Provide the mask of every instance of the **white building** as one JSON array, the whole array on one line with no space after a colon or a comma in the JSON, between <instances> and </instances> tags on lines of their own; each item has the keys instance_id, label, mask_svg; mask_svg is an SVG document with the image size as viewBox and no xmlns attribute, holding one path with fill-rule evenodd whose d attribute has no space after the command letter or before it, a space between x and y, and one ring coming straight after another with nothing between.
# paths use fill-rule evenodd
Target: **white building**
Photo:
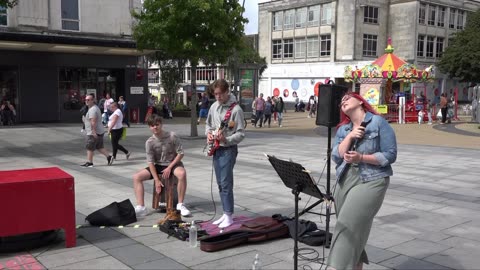
<instances>
[{"instance_id":1,"label":"white building","mask_svg":"<svg viewBox=\"0 0 480 270\"><path fill-rule=\"evenodd\" d=\"M268 68L263 74L259 84L259 92L268 97L279 93L287 101L293 101L295 95L304 100L314 93L314 86L330 78L339 84L344 84L344 69L346 65L362 67L384 54L388 37L391 37L396 55L422 69L435 63L448 45L449 39L454 33L464 28L468 12L477 10L480 6L480 1L468 0L432 0L426 1L410 0L272 0L259 3L259 54L267 58ZM400 86L402 91L425 91L428 98L433 98L445 91L451 94L451 89L458 89L459 100L467 100L467 85L454 80L449 80L436 69L436 79L434 83L427 84L421 83Z\"/></svg>"}]
</instances>

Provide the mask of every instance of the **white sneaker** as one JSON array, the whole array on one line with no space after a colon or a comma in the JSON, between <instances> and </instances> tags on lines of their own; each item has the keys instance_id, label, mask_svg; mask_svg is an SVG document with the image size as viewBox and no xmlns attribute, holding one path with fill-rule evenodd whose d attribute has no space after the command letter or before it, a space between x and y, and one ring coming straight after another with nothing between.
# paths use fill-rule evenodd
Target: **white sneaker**
<instances>
[{"instance_id":1,"label":"white sneaker","mask_svg":"<svg viewBox=\"0 0 480 270\"><path fill-rule=\"evenodd\" d=\"M135 212L137 217L143 217L147 215L147 210L145 206L137 205L135 208Z\"/></svg>"},{"instance_id":2,"label":"white sneaker","mask_svg":"<svg viewBox=\"0 0 480 270\"><path fill-rule=\"evenodd\" d=\"M190 210L186 208L186 206L182 203L178 203L176 209L179 210L180 210L181 215L184 216L190 216L191 214Z\"/></svg>"}]
</instances>

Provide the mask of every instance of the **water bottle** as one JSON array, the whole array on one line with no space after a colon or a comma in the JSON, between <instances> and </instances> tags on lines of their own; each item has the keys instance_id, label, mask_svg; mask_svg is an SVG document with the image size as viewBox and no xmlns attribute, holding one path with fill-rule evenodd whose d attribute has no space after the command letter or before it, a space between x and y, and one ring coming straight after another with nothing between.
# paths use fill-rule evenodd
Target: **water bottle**
<instances>
[{"instance_id":1,"label":"water bottle","mask_svg":"<svg viewBox=\"0 0 480 270\"><path fill-rule=\"evenodd\" d=\"M255 256L255 259L252 265L252 270L258 270L262 268L261 263L259 259L259 255L258 252Z\"/></svg>"},{"instance_id":2,"label":"water bottle","mask_svg":"<svg viewBox=\"0 0 480 270\"><path fill-rule=\"evenodd\" d=\"M190 247L194 247L193 248L197 247L198 244L197 239L197 228L193 220L189 229L189 243Z\"/></svg>"}]
</instances>

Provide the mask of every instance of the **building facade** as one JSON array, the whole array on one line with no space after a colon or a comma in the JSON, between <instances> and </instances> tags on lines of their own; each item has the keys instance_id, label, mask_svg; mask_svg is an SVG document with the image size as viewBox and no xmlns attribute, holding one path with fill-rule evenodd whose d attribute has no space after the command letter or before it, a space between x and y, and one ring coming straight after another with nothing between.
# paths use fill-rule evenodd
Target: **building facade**
<instances>
[{"instance_id":1,"label":"building facade","mask_svg":"<svg viewBox=\"0 0 480 270\"><path fill-rule=\"evenodd\" d=\"M69 0L21 0L13 9L0 8L0 99L15 104L17 122L81 122L79 110L84 103L84 96L93 92L98 100L108 92L117 101L119 96L124 96L130 108L138 114L145 115L148 94L146 66L143 62L145 52L138 51L132 37L133 18L130 11L141 9L141 0L113 0L91 1Z\"/></svg>"},{"instance_id":2,"label":"building facade","mask_svg":"<svg viewBox=\"0 0 480 270\"><path fill-rule=\"evenodd\" d=\"M259 91L266 96L281 94L286 101L293 101L297 97L306 101L313 94L315 86L331 78L337 83L352 86L343 81L345 66L362 67L370 63L383 54L390 36L396 55L422 69L435 64L447 46L452 35L464 28L468 12L476 11L480 6L480 1L434 0L425 1L413 0L271 0L259 4L259 54L267 59L268 68L263 74L259 84ZM459 101L467 99L467 84L447 77L435 69L436 81L431 83L400 84L401 91L409 91L414 94L425 92L428 98L434 98L444 91L451 95L457 88Z\"/></svg>"}]
</instances>

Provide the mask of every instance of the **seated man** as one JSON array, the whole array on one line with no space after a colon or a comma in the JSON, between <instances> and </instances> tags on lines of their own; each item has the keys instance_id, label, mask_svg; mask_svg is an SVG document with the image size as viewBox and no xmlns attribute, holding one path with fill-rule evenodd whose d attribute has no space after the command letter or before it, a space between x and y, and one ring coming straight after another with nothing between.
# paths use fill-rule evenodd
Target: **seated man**
<instances>
[{"instance_id":1,"label":"seated man","mask_svg":"<svg viewBox=\"0 0 480 270\"><path fill-rule=\"evenodd\" d=\"M178 203L175 209L180 210L182 216L189 216L190 212L183 203L186 190L186 172L181 161L184 155L183 148L179 137L172 132L162 130L162 118L156 114L152 114L147 118L147 123L153 134L150 138L148 138L145 145L148 167L137 172L133 177L133 181L137 205L135 209L138 218L147 215L147 210L144 203L144 190L143 181L153 179L157 193L160 193L163 186L161 179L167 179L173 174L178 180L177 188L178 196Z\"/></svg>"}]
</instances>

